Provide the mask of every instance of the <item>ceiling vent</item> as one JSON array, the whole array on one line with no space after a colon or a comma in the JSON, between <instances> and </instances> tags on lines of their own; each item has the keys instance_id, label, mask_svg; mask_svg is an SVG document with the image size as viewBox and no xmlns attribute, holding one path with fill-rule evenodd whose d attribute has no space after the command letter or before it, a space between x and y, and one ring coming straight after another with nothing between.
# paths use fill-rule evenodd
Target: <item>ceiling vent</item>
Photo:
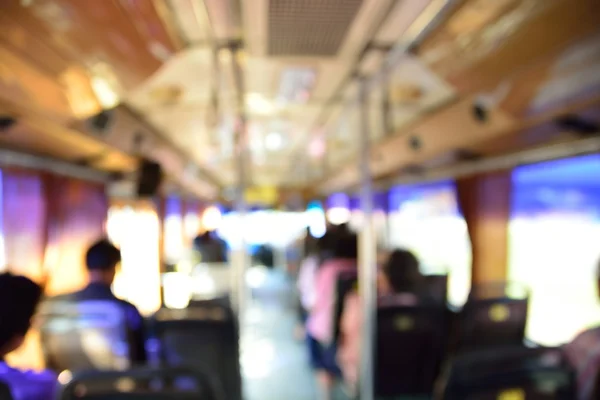
<instances>
[{"instance_id":1,"label":"ceiling vent","mask_svg":"<svg viewBox=\"0 0 600 400\"><path fill-rule=\"evenodd\" d=\"M268 29L268 53L272 56L335 56L340 48L364 0L274 0L270 0L269 4Z\"/></svg>"}]
</instances>

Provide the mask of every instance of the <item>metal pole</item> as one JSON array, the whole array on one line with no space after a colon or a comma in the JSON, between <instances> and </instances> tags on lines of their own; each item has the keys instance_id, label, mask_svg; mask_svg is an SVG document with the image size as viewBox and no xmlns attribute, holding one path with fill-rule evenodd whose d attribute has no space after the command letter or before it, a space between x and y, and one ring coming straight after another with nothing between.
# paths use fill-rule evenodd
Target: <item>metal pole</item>
<instances>
[{"instance_id":1,"label":"metal pole","mask_svg":"<svg viewBox=\"0 0 600 400\"><path fill-rule=\"evenodd\" d=\"M239 224L239 235L233 246L233 257L234 283L233 291L235 303L237 307L239 324L240 329L242 328L247 294L245 275L249 265L249 260L246 243L246 228L245 224L247 211L247 206L244 195L248 184L248 148L246 128L246 121L244 99L244 78L239 56L239 46L233 45L231 48L231 57L234 81L237 91L238 101L237 107L238 119L234 134L235 152L237 164L237 175L238 179L235 200L235 207L238 217L237 223Z\"/></svg>"},{"instance_id":2,"label":"metal pole","mask_svg":"<svg viewBox=\"0 0 600 400\"><path fill-rule=\"evenodd\" d=\"M359 97L360 117L360 142L361 146L360 155L361 193L361 204L364 217L359 239L359 285L362 313L364 317L364 321L361 327L360 397L361 400L374 400L374 367L376 323L377 292L376 275L376 240L373 223L373 190L370 169L370 142L368 121L367 82L363 79L360 83Z\"/></svg>"}]
</instances>

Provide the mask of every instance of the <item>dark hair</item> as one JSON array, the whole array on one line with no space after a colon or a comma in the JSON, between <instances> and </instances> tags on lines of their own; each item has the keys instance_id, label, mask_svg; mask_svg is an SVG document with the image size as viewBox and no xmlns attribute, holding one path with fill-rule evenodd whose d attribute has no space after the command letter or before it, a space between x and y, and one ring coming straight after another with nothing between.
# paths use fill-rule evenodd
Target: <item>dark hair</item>
<instances>
[{"instance_id":1,"label":"dark hair","mask_svg":"<svg viewBox=\"0 0 600 400\"><path fill-rule=\"evenodd\" d=\"M31 320L42 295L42 290L40 286L28 278L7 273L2 273L0 276L0 348L2 348L15 336L24 336L29 329Z\"/></svg>"},{"instance_id":2,"label":"dark hair","mask_svg":"<svg viewBox=\"0 0 600 400\"><path fill-rule=\"evenodd\" d=\"M86 265L88 270L108 270L114 268L121 260L121 251L109 241L106 239L101 239L92 245L88 250L86 254Z\"/></svg>"},{"instance_id":3,"label":"dark hair","mask_svg":"<svg viewBox=\"0 0 600 400\"><path fill-rule=\"evenodd\" d=\"M356 235L351 234L347 234L336 237L335 242L333 246L333 258L344 259L358 259L358 240Z\"/></svg>"},{"instance_id":4,"label":"dark hair","mask_svg":"<svg viewBox=\"0 0 600 400\"><path fill-rule=\"evenodd\" d=\"M404 249L396 249L390 256L387 262L384 266L383 270L392 288L395 292L408 291L412 291L417 289L421 282L422 276L419 270L419 261L413 253Z\"/></svg>"}]
</instances>

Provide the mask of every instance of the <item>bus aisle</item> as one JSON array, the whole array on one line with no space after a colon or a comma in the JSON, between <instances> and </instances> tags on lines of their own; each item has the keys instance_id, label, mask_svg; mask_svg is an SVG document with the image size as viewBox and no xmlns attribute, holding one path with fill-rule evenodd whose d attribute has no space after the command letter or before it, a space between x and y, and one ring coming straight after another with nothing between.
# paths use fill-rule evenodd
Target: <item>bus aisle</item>
<instances>
[{"instance_id":1,"label":"bus aisle","mask_svg":"<svg viewBox=\"0 0 600 400\"><path fill-rule=\"evenodd\" d=\"M248 307L241 342L241 361L245 395L246 400L311 400L316 398L314 378L310 369L305 343L294 339L294 329L297 319L293 298L293 285L281 270L259 270L255 268L249 274L256 280L253 291L253 298ZM336 399L344 400L343 394L339 393Z\"/></svg>"}]
</instances>

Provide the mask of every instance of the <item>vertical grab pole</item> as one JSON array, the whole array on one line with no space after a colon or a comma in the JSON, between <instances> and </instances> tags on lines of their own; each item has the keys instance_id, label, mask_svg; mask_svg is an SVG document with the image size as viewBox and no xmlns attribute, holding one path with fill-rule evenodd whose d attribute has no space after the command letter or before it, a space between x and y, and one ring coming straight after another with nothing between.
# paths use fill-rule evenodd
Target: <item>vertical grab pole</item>
<instances>
[{"instance_id":1,"label":"vertical grab pole","mask_svg":"<svg viewBox=\"0 0 600 400\"><path fill-rule=\"evenodd\" d=\"M374 400L374 352L375 348L377 292L376 273L376 240L373 223L373 189L369 163L370 159L370 146L368 120L367 83L364 79L360 83L359 95L360 119L360 160L359 164L361 179L361 206L364 218L359 238L359 288L362 312L364 318L364 322L361 327L361 352L360 375L360 400Z\"/></svg>"},{"instance_id":2,"label":"vertical grab pole","mask_svg":"<svg viewBox=\"0 0 600 400\"><path fill-rule=\"evenodd\" d=\"M233 250L233 271L234 279L232 291L234 295L234 303L237 308L239 324L240 330L243 325L245 306L247 295L245 276L249 263L249 258L247 253L246 238L246 223L247 206L244 194L249 182L248 172L249 168L248 161L248 143L246 129L246 120L244 100L245 92L243 71L240 62L239 44L232 44L230 48L233 74L237 97L237 121L234 134L234 141L237 172L237 183L235 199L235 207L238 217L237 223L239 224L239 235L236 239Z\"/></svg>"}]
</instances>

